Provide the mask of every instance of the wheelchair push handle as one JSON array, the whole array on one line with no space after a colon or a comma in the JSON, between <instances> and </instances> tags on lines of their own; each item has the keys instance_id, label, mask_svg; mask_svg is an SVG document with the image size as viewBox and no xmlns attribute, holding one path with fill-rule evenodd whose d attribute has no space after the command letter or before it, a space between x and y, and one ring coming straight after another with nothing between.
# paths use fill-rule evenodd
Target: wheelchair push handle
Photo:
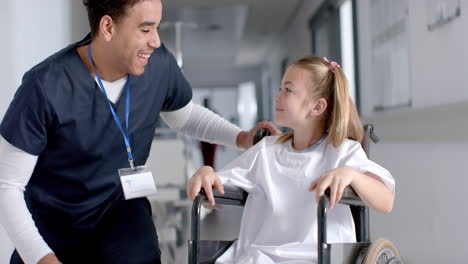
<instances>
[{"instance_id":1,"label":"wheelchair push handle","mask_svg":"<svg viewBox=\"0 0 468 264\"><path fill-rule=\"evenodd\" d=\"M256 132L253 139L253 145L254 145L260 141L260 140L266 136L270 136L271 134L269 130L265 128L259 128Z\"/></svg>"}]
</instances>

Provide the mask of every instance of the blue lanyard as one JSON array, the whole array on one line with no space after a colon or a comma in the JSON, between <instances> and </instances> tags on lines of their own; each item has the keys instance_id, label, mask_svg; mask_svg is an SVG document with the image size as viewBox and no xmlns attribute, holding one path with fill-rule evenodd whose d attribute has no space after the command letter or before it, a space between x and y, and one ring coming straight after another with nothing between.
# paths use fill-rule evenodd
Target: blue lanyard
<instances>
[{"instance_id":1,"label":"blue lanyard","mask_svg":"<svg viewBox=\"0 0 468 264\"><path fill-rule=\"evenodd\" d=\"M108 97L103 84L101 78L96 69L94 62L92 58L91 49L91 43L88 47L88 56L90 60L94 70L99 86L107 101L114 119L124 138L125 143L128 156L128 159L131 169L134 169L134 165L132 153L130 143L128 132L129 109L130 107L130 76L131 75L127 74L126 90L126 109L125 120L126 130L125 132L120 121Z\"/></svg>"}]
</instances>

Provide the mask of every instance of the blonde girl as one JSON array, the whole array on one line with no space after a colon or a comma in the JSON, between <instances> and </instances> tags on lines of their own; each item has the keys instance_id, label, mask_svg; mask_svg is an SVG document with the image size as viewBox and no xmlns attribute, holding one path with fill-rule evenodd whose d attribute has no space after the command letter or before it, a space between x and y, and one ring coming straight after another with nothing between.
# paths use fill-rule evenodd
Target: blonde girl
<instances>
[{"instance_id":1,"label":"blonde girl","mask_svg":"<svg viewBox=\"0 0 468 264\"><path fill-rule=\"evenodd\" d=\"M360 144L363 136L362 125L354 105L350 100L347 81L345 76L338 63L316 56L308 56L300 59L288 67L283 77L280 90L275 99L275 124L290 128L291 132L278 136L267 137L246 151L223 169L215 173L211 167L201 167L187 183L187 195L193 199L202 187L206 190L209 201L213 205L212 186L223 193L223 183L238 186L249 192L242 219L239 238L215 263L317 263L316 199L323 195L326 189L330 188L330 210L328 214L328 242L355 242L354 223L348 206L338 203L346 186L351 186L369 207L380 212L389 213L393 207L395 181L390 173L384 168L367 158Z\"/></svg>"}]
</instances>

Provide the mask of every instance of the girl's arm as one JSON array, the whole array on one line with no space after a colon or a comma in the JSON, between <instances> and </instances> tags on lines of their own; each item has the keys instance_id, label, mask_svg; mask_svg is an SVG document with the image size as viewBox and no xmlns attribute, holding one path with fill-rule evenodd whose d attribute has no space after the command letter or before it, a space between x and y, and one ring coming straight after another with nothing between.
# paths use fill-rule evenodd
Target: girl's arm
<instances>
[{"instance_id":1,"label":"girl's arm","mask_svg":"<svg viewBox=\"0 0 468 264\"><path fill-rule=\"evenodd\" d=\"M316 191L316 195L317 201L324 194L326 189L330 187L330 200L329 207L333 208L334 204L340 201L344 190L349 184L363 201L371 208L377 211L385 213L390 213L393 207L394 194L383 182L380 177L370 172L363 173L349 166L343 166L332 170L324 174L320 177L312 182L308 191Z\"/></svg>"},{"instance_id":2,"label":"girl's arm","mask_svg":"<svg viewBox=\"0 0 468 264\"><path fill-rule=\"evenodd\" d=\"M193 201L200 191L202 186L205 191L207 197L212 207L215 205L215 200L213 195L212 188L214 187L222 194L224 194L224 190L223 185L220 178L216 175L212 167L208 166L205 166L201 168L191 177L186 186L186 192L188 197Z\"/></svg>"},{"instance_id":3,"label":"girl's arm","mask_svg":"<svg viewBox=\"0 0 468 264\"><path fill-rule=\"evenodd\" d=\"M249 192L255 187L255 173L251 173L255 168L255 164L260 151L266 144L264 139L244 152L238 157L225 166L223 169L215 173L212 167L204 166L197 171L188 182L186 188L186 192L188 197L193 200L198 194L202 188L204 189L211 206L215 206L215 202L212 190L213 187L217 189L221 194L224 194L223 184L225 183L233 185L241 188L248 192Z\"/></svg>"},{"instance_id":4,"label":"girl's arm","mask_svg":"<svg viewBox=\"0 0 468 264\"><path fill-rule=\"evenodd\" d=\"M370 172L361 173L355 169L356 175L351 185L352 187L362 200L371 208L377 211L384 213L389 213L392 211L394 202L394 194L383 182L380 177Z\"/></svg>"}]
</instances>

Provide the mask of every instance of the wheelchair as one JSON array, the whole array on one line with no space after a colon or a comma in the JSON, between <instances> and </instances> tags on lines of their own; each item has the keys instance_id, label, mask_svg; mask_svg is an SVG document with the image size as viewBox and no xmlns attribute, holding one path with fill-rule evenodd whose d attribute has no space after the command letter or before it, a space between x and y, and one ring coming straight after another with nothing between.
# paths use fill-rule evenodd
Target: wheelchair
<instances>
[{"instance_id":1,"label":"wheelchair","mask_svg":"<svg viewBox=\"0 0 468 264\"><path fill-rule=\"evenodd\" d=\"M326 233L328 200L329 190L319 200L317 208L318 230L318 264L341 263L364 264L398 264L403 263L396 248L390 241L383 239L378 239L373 242L370 241L369 222L369 209L353 190L349 186L343 192L342 199L338 202L350 206L351 212L355 223L356 233L356 243L327 243L327 231ZM189 264L213 264L232 244L236 240L230 241L218 241L200 240L200 225L201 205L207 199L202 189L200 193L194 200L191 213L191 239L188 243L188 260ZM237 187L224 185L224 190L225 194L221 195L216 189L213 189L214 198L217 204L240 206L244 206L247 199L248 193ZM367 123L364 127L365 133L362 146L366 154L369 156L369 146L371 142L377 143L379 139L375 133L373 125ZM263 131L259 131L254 140L255 143L267 134Z\"/></svg>"}]
</instances>

